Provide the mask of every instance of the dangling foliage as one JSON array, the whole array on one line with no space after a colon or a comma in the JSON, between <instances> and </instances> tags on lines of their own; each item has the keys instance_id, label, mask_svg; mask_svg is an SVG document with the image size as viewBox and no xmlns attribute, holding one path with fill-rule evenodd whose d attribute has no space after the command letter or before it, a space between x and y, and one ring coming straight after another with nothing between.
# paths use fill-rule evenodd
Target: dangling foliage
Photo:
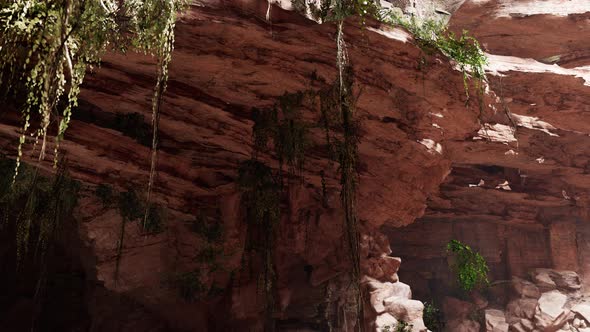
<instances>
[{"instance_id":1,"label":"dangling foliage","mask_svg":"<svg viewBox=\"0 0 590 332\"><path fill-rule=\"evenodd\" d=\"M264 326L265 332L275 331L274 319L276 284L276 273L274 263L274 252L276 231L280 218L280 188L279 179L273 174L272 169L261 162L252 159L242 163L239 169L238 185L243 194L242 202L246 210L247 232L245 253L255 253L255 257L260 265L262 271L258 278L259 284L265 296L265 322Z\"/></svg>"},{"instance_id":2,"label":"dangling foliage","mask_svg":"<svg viewBox=\"0 0 590 332\"><path fill-rule=\"evenodd\" d=\"M56 232L64 221L70 218L78 199L79 184L67 176L65 167L60 167L57 175L51 178L39 175L38 169L27 165L18 176L17 181L13 186L10 176L3 176L0 182L0 216L4 227L9 226L5 223L14 220L16 232L16 242L17 266L21 264L29 253L31 248L42 257ZM0 172L5 175L9 175L14 168L16 162L0 155Z\"/></svg>"},{"instance_id":3,"label":"dangling foliage","mask_svg":"<svg viewBox=\"0 0 590 332\"><path fill-rule=\"evenodd\" d=\"M277 103L270 109L265 110L253 109L252 111L254 123L253 131L254 147L254 158L257 158L258 153L266 151L271 140L279 162L280 180L282 184L282 177L283 165L286 163L291 173L295 173L296 170L301 171L305 157L305 153L308 143L308 125L301 120L301 109L304 105L305 100L309 98L314 98L314 93L311 91L299 92L293 93L286 93L278 99Z\"/></svg>"},{"instance_id":4,"label":"dangling foliage","mask_svg":"<svg viewBox=\"0 0 590 332\"><path fill-rule=\"evenodd\" d=\"M18 145L18 153L13 182L15 182L27 135L35 137L35 146L40 138L39 160L43 160L48 145L47 138L51 124L56 123L54 160L56 164L59 145L69 125L72 110L77 106L80 87L88 67L100 63L101 57L107 50L124 52L130 49L154 55L158 58L156 85L152 105L152 124L153 130L151 163L147 197L149 201L154 180L157 151L157 130L162 97L166 87L174 40L174 29L177 11L187 4L187 0L0 0L0 62L0 88L7 96L10 90L17 97L25 95L22 107L23 126ZM149 204L146 208L144 223L148 221Z\"/></svg>"},{"instance_id":5,"label":"dangling foliage","mask_svg":"<svg viewBox=\"0 0 590 332\"><path fill-rule=\"evenodd\" d=\"M438 51L456 63L463 74L464 90L469 100L469 82L470 76L474 81L474 87L478 93L482 97L484 88L485 76L485 67L487 64L487 58L476 39L468 34L465 29L460 36L449 30L447 24L441 20L431 19L422 20L414 16L408 17L387 9L383 9L378 12L377 19L382 22L390 25L402 27L412 34L418 46L425 52L429 54Z\"/></svg>"}]
</instances>

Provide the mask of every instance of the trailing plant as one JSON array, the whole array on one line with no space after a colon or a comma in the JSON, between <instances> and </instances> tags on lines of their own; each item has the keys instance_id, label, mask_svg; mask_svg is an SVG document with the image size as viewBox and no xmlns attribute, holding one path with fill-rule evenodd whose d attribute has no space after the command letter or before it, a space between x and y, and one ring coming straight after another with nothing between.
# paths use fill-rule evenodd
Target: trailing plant
<instances>
[{"instance_id":1,"label":"trailing plant","mask_svg":"<svg viewBox=\"0 0 590 332\"><path fill-rule=\"evenodd\" d=\"M118 280L120 262L124 245L124 240L126 227L126 223L136 220L142 216L142 206L137 193L132 189L119 194L118 201L118 207L120 212L121 218L119 237L117 244L114 276L115 284Z\"/></svg>"},{"instance_id":2,"label":"trailing plant","mask_svg":"<svg viewBox=\"0 0 590 332\"><path fill-rule=\"evenodd\" d=\"M13 184L10 175L17 162L0 155L0 172L5 175L0 182L0 216L5 227L9 221L13 220L16 232L16 244L17 266L19 266L30 252L29 248L33 248L35 253L43 257L48 246L64 221L70 218L74 209L77 204L80 186L78 182L69 178L64 165L58 169L57 175L50 177L41 176L37 168L25 165Z\"/></svg>"},{"instance_id":3,"label":"trailing plant","mask_svg":"<svg viewBox=\"0 0 590 332\"><path fill-rule=\"evenodd\" d=\"M377 16L378 20L387 24L402 27L412 34L418 46L425 52L429 54L439 50L442 54L456 62L463 75L464 89L469 100L469 79L473 77L474 86L480 97L482 97L484 91L485 73L485 67L487 64L487 58L480 46L478 41L465 30L458 36L453 32L449 30L447 25L443 21L434 19L421 20L414 16L408 17L409 16L400 15L394 11L384 9L379 11Z\"/></svg>"},{"instance_id":4,"label":"trailing plant","mask_svg":"<svg viewBox=\"0 0 590 332\"><path fill-rule=\"evenodd\" d=\"M134 189L130 188L128 190L119 194L118 203L118 207L121 215L123 219L129 222L136 220L142 217L143 206L141 201L137 193Z\"/></svg>"},{"instance_id":5,"label":"trailing plant","mask_svg":"<svg viewBox=\"0 0 590 332\"><path fill-rule=\"evenodd\" d=\"M129 49L151 54L157 57L157 79L152 102L152 153L147 195L149 201L154 180L157 151L157 133L162 96L165 91L174 40L174 29L177 12L187 4L187 0L84 0L80 1L64 0L2 0L0 5L0 89L8 96L8 91L25 96L22 108L23 126L19 142L13 182L16 180L26 138L29 134L35 138L35 147L40 141L39 160L44 160L50 124L57 124L55 139L54 163L57 163L59 145L69 125L72 111L77 105L81 85L88 67L100 63L101 57L107 50L125 52ZM148 217L150 206L146 204L144 223ZM61 100L65 100L65 107L59 108Z\"/></svg>"},{"instance_id":6,"label":"trailing plant","mask_svg":"<svg viewBox=\"0 0 590 332\"><path fill-rule=\"evenodd\" d=\"M241 163L238 173L238 185L242 193L242 203L245 207L246 213L247 228L245 253L254 254L261 268L261 272L258 278L259 284L264 293L265 309L265 331L274 331L274 317L276 284L275 286L276 274L274 260L275 234L280 218L280 186L279 179L273 173L271 168L259 161L252 159Z\"/></svg>"},{"instance_id":7,"label":"trailing plant","mask_svg":"<svg viewBox=\"0 0 590 332\"><path fill-rule=\"evenodd\" d=\"M360 278L359 229L355 210L357 149L358 141L358 127L354 117L354 106L355 102L352 89L353 77L352 67L349 61L344 34L344 20L348 17L355 15L360 17L362 25L366 16L376 16L379 10L374 1L358 0L336 0L334 1L323 1L313 4L307 4L309 10L320 22L334 22L337 28L336 37L336 57L337 77L336 82L332 88L325 91L321 97L321 112L327 143L330 148L334 145L336 151L331 151L337 156L340 166L341 200L345 214L343 225L345 238L352 268L350 275L352 284L350 288L354 302L345 304L353 307L356 312L355 325L357 330L364 331L362 320L364 316L362 295L360 288ZM341 135L341 140L330 134L330 110L338 110Z\"/></svg>"},{"instance_id":8,"label":"trailing plant","mask_svg":"<svg viewBox=\"0 0 590 332\"><path fill-rule=\"evenodd\" d=\"M485 288L490 284L487 276L489 269L485 260L480 254L467 245L457 240L451 240L447 245L447 253L451 256L450 268L455 274L457 283L462 290L468 292L477 289Z\"/></svg>"},{"instance_id":9,"label":"trailing plant","mask_svg":"<svg viewBox=\"0 0 590 332\"><path fill-rule=\"evenodd\" d=\"M301 116L300 109L304 106L305 98L313 98L313 91L300 91L295 93L286 93L278 99L272 109L268 110L253 109L252 113L254 122L253 130L254 144L254 155L258 154L258 152L267 150L268 145L271 141L279 163L279 174L282 183L282 177L283 165L287 164L290 172L301 171L305 157L305 153L308 143L308 125L301 120Z\"/></svg>"}]
</instances>

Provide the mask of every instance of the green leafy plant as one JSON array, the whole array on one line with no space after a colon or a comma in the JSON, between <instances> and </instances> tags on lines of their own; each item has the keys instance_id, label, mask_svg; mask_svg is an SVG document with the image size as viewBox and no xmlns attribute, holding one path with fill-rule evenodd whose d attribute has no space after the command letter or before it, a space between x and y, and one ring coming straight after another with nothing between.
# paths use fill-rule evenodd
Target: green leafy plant
<instances>
[{"instance_id":1,"label":"green leafy plant","mask_svg":"<svg viewBox=\"0 0 590 332\"><path fill-rule=\"evenodd\" d=\"M400 321L399 321L395 328L394 332L411 332L413 327L413 325L402 320Z\"/></svg>"},{"instance_id":2,"label":"green leafy plant","mask_svg":"<svg viewBox=\"0 0 590 332\"><path fill-rule=\"evenodd\" d=\"M435 306L433 302L425 302L424 305L423 318L425 325L430 331L435 332L443 332L445 325L444 317L442 311L436 306Z\"/></svg>"},{"instance_id":3,"label":"green leafy plant","mask_svg":"<svg viewBox=\"0 0 590 332\"><path fill-rule=\"evenodd\" d=\"M395 326L386 326L381 328L381 332L411 332L413 327L414 326L402 320L398 322Z\"/></svg>"},{"instance_id":4,"label":"green leafy plant","mask_svg":"<svg viewBox=\"0 0 590 332\"><path fill-rule=\"evenodd\" d=\"M450 268L455 273L457 283L462 290L468 292L477 289L483 288L489 286L489 281L487 276L489 269L485 260L480 254L467 245L457 240L451 240L447 245L447 252L450 257Z\"/></svg>"},{"instance_id":5,"label":"green leafy plant","mask_svg":"<svg viewBox=\"0 0 590 332\"><path fill-rule=\"evenodd\" d=\"M483 94L485 75L485 67L487 64L487 58L476 39L469 35L468 31L464 30L461 35L458 36L448 29L447 25L443 21L431 19L425 20L420 20L414 16L408 17L397 13L391 10L380 10L377 17L380 21L391 25L403 27L414 36L414 39L419 47L427 53L431 54L436 51L440 51L442 54L456 62L463 74L464 88L467 96L469 99L469 80L471 75L474 79L475 83L475 87L479 94Z\"/></svg>"}]
</instances>

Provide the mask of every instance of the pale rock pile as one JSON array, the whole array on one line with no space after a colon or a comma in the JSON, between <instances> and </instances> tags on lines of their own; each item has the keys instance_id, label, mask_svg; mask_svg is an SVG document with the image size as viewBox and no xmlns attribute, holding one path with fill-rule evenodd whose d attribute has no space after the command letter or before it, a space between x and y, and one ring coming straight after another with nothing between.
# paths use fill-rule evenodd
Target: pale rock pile
<instances>
[{"instance_id":1,"label":"pale rock pile","mask_svg":"<svg viewBox=\"0 0 590 332\"><path fill-rule=\"evenodd\" d=\"M590 332L590 302L586 302L581 293L582 283L577 273L572 271L561 271L549 269L534 269L530 274L530 281L514 276L510 282L510 299L505 308L494 308L475 304L448 297L445 301L444 308L448 321L446 330L457 332L546 332L567 331Z\"/></svg>"},{"instance_id":2,"label":"pale rock pile","mask_svg":"<svg viewBox=\"0 0 590 332\"><path fill-rule=\"evenodd\" d=\"M423 303L412 299L412 294L410 286L398 280L397 272L401 263L401 258L388 256L392 253L387 238L383 234L364 235L361 242L361 268L364 275L361 283L367 304L366 322L375 332L392 331L402 322L409 323L412 332L427 332L422 318L424 307Z\"/></svg>"}]
</instances>

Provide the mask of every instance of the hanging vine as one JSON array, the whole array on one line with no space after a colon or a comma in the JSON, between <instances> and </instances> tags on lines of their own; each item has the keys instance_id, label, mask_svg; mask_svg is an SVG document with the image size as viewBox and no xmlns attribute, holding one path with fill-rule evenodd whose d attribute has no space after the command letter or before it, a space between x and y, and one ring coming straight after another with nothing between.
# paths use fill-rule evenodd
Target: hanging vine
<instances>
[{"instance_id":1,"label":"hanging vine","mask_svg":"<svg viewBox=\"0 0 590 332\"><path fill-rule=\"evenodd\" d=\"M308 125L301 121L300 110L308 98L313 98L314 94L310 91L305 92L287 93L280 97L273 107L269 109L252 109L252 116L254 121L253 132L253 139L254 145L251 159L244 162L240 165L238 172L238 185L242 195L242 203L245 208L247 227L245 252L243 258L243 262L248 261L251 269L253 260L262 269L258 279L259 288L264 292L265 320L264 331L274 331L275 327L274 316L275 311L276 273L274 258L274 250L277 228L281 216L280 199L282 193L284 172L282 167L287 164L288 174L294 174L302 170L307 144L307 137ZM269 144L276 155L279 165L276 173L261 160L261 154L269 152Z\"/></svg>"},{"instance_id":2,"label":"hanging vine","mask_svg":"<svg viewBox=\"0 0 590 332\"><path fill-rule=\"evenodd\" d=\"M239 172L238 185L243 194L242 201L246 208L246 216L247 228L245 254L253 255L261 270L258 280L259 289L263 289L265 311L264 328L265 332L274 331L274 319L276 284L276 274L274 262L274 249L276 228L280 220L280 189L279 180L268 166L256 160L249 160L240 165Z\"/></svg>"},{"instance_id":3,"label":"hanging vine","mask_svg":"<svg viewBox=\"0 0 590 332\"><path fill-rule=\"evenodd\" d=\"M40 140L39 160L44 160L47 148L50 124L55 123L54 164L58 161L58 149L71 120L72 110L77 106L79 93L87 68L100 63L102 55L107 51L125 52L130 49L157 56L157 78L152 105L152 123L153 131L148 190L148 201L151 197L157 159L157 134L162 97L165 90L173 47L176 13L188 4L188 0L83 0L79 1L63 0L1 0L0 5L0 53L0 87L4 95L25 96L21 110L23 125L18 144L13 184L16 180L23 153L23 148L29 135L34 138L33 151ZM145 211L144 223L148 220L149 205Z\"/></svg>"},{"instance_id":4,"label":"hanging vine","mask_svg":"<svg viewBox=\"0 0 590 332\"><path fill-rule=\"evenodd\" d=\"M3 222L3 227L9 227L8 222L13 219L16 236L16 256L17 268L20 267L33 248L36 257L42 259L52 239L64 220L70 218L78 199L79 184L67 176L66 168L62 165L55 176L51 178L40 175L38 169L27 165L18 176L17 185L12 185L11 177L5 177L0 183L0 216ZM0 173L9 174L14 167L15 161L0 155Z\"/></svg>"}]
</instances>

